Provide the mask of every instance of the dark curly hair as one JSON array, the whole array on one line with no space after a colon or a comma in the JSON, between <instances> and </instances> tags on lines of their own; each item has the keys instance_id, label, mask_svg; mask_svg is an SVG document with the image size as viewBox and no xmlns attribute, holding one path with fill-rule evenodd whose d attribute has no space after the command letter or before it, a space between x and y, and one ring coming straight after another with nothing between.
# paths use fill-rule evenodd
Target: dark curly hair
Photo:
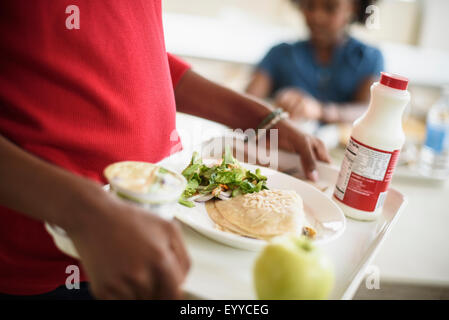
<instances>
[{"instance_id":1,"label":"dark curly hair","mask_svg":"<svg viewBox=\"0 0 449 320\"><path fill-rule=\"evenodd\" d=\"M369 6L374 4L378 0L351 0L355 2L355 14L353 22L364 23L365 23L370 13L366 13L366 8ZM301 1L302 0L291 0L291 2L297 5L300 5Z\"/></svg>"}]
</instances>

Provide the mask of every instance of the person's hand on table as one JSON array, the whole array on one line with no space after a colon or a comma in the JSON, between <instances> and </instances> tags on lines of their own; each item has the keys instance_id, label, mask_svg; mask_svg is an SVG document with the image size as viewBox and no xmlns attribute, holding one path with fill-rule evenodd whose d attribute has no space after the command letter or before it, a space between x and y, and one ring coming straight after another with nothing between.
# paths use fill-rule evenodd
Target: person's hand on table
<instances>
[{"instance_id":1,"label":"person's hand on table","mask_svg":"<svg viewBox=\"0 0 449 320\"><path fill-rule=\"evenodd\" d=\"M287 88L278 92L275 97L274 101L276 105L289 112L291 119L296 120L318 120L322 118L323 108L320 102L316 100L316 99L296 88Z\"/></svg>"},{"instance_id":2,"label":"person's hand on table","mask_svg":"<svg viewBox=\"0 0 449 320\"><path fill-rule=\"evenodd\" d=\"M88 220L78 224L76 228L66 228L67 233L74 243L79 254L84 268L89 276L90 286L94 297L102 299L176 299L181 298L180 286L184 280L190 267L190 261L185 248L178 228L175 223L166 221L135 206L123 202L107 194L104 199L99 199L97 206L88 210L92 211Z\"/></svg>"}]
</instances>

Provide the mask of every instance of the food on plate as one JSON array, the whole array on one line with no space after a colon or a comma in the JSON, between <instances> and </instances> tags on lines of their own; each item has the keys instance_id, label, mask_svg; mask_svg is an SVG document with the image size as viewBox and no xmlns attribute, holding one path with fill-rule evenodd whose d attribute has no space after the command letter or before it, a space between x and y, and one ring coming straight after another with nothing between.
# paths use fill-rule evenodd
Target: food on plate
<instances>
[{"instance_id":1,"label":"food on plate","mask_svg":"<svg viewBox=\"0 0 449 320\"><path fill-rule=\"evenodd\" d=\"M310 240L303 236L299 237L290 235L275 238L266 246L256 260L253 272L253 278L258 299L289 300L319 300L328 298L333 286L335 278L333 266L330 260L312 244Z\"/></svg>"},{"instance_id":2,"label":"food on plate","mask_svg":"<svg viewBox=\"0 0 449 320\"><path fill-rule=\"evenodd\" d=\"M159 204L177 201L186 186L186 182L183 176L151 163L134 161L122 161L107 166L104 171L104 175L110 184L111 189L119 196L128 200L140 203L144 203Z\"/></svg>"},{"instance_id":3,"label":"food on plate","mask_svg":"<svg viewBox=\"0 0 449 320\"><path fill-rule=\"evenodd\" d=\"M227 200L244 194L257 192L267 189L266 182L267 178L261 174L259 168L252 172L242 167L238 161L234 159L229 148L226 148L225 152L221 161L213 165L209 166L203 163L202 159L197 152L194 152L190 163L183 171L182 174L187 180L187 185L179 202L184 205L190 207L196 206L192 201L203 202L214 198L218 198L222 200Z\"/></svg>"},{"instance_id":4,"label":"food on plate","mask_svg":"<svg viewBox=\"0 0 449 320\"><path fill-rule=\"evenodd\" d=\"M309 226L304 226L303 229L303 235L311 239L314 239L317 233L315 229Z\"/></svg>"},{"instance_id":5,"label":"food on plate","mask_svg":"<svg viewBox=\"0 0 449 320\"><path fill-rule=\"evenodd\" d=\"M305 217L302 198L294 191L288 190L265 190L255 193L241 195L228 201L211 201L206 204L206 209L210 217L215 223L218 229L253 238L266 240L281 235L290 233L295 234L302 234L305 221Z\"/></svg>"},{"instance_id":6,"label":"food on plate","mask_svg":"<svg viewBox=\"0 0 449 320\"><path fill-rule=\"evenodd\" d=\"M182 174L187 180L187 184L179 203L189 207L196 206L192 201L205 202L205 207L209 216L219 230L257 239L266 240L281 235L290 233L295 234L306 234L312 239L317 232L311 227L305 228L305 217L302 198L293 190L269 190L266 184L267 178L261 174L260 169L257 169L253 172L242 167L238 161L232 157L231 150L227 147L222 159L211 165L204 164L198 153L194 151L190 164L183 170Z\"/></svg>"},{"instance_id":7,"label":"food on plate","mask_svg":"<svg viewBox=\"0 0 449 320\"><path fill-rule=\"evenodd\" d=\"M155 180L157 175L158 167L149 163L129 161L125 161L123 162L119 162L112 164L105 168L104 174L109 183L136 193L147 193Z\"/></svg>"}]
</instances>

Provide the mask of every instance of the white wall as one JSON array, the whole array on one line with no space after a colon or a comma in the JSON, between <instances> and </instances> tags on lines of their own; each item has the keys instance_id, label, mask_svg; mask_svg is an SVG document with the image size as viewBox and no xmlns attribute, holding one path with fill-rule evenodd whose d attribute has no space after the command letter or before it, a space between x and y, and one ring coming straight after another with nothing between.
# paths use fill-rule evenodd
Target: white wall
<instances>
[{"instance_id":1,"label":"white wall","mask_svg":"<svg viewBox=\"0 0 449 320\"><path fill-rule=\"evenodd\" d=\"M422 14L421 1L385 0L380 0L375 4L378 8L379 27L374 29L369 29L362 25L358 24L354 24L351 28L352 34L365 41L376 43L383 42L392 42L401 44L416 45L418 40L420 26L421 12Z\"/></svg>"},{"instance_id":2,"label":"white wall","mask_svg":"<svg viewBox=\"0 0 449 320\"><path fill-rule=\"evenodd\" d=\"M425 48L438 49L449 52L449 0L425 0L423 3L423 10L421 30L419 42L419 45Z\"/></svg>"},{"instance_id":3,"label":"white wall","mask_svg":"<svg viewBox=\"0 0 449 320\"><path fill-rule=\"evenodd\" d=\"M271 46L283 41L291 41L305 36L307 32L300 12L287 0L164 0L164 25L167 49L180 56L240 63L251 65L258 62ZM382 48L386 62L386 70L408 76L413 83L434 86L449 83L449 51L430 49L434 47L446 48L449 41L449 21L444 15L449 13L449 0L430 0L414 1L384 0L378 2L380 13L380 29L369 29L354 25L351 29L352 34L364 41L374 43ZM420 22L423 18L423 28L420 32ZM419 42L423 47L416 46Z\"/></svg>"},{"instance_id":4,"label":"white wall","mask_svg":"<svg viewBox=\"0 0 449 320\"><path fill-rule=\"evenodd\" d=\"M258 24L280 28L284 27L289 28L289 32L294 34L299 37L305 36L307 32L304 20L297 7L293 5L290 0L173 0L163 0L163 6L165 13L177 13L200 17L207 17L215 20L226 19L238 19L250 23ZM416 44L418 37L418 33L420 17L420 1L408 0L410 1L398 0L379 0L376 5L380 8L380 28L376 30L368 30L362 26L354 25L353 30L360 37L370 41L386 41L397 42L407 44Z\"/></svg>"}]
</instances>

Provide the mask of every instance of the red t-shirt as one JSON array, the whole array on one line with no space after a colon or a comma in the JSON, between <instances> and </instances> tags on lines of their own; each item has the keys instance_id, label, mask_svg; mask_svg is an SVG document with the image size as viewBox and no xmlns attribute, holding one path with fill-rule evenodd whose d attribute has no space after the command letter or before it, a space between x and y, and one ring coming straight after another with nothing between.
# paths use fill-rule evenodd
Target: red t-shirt
<instances>
[{"instance_id":1,"label":"red t-shirt","mask_svg":"<svg viewBox=\"0 0 449 320\"><path fill-rule=\"evenodd\" d=\"M113 1L93 0L42 0L38 1L12 0L0 2L0 134L30 153L80 175L101 181L103 168L114 161L133 160L156 162L177 150L180 145L175 131L175 104L173 88L189 66L182 61L166 52L163 35L160 0L117 0ZM79 263L62 253L56 247L40 221L33 220L22 214L0 207L0 292L12 294L37 294L50 291L66 282L66 266ZM70 4L79 7L79 29L67 29L66 18L74 25L76 11L65 12ZM83 273L81 280L86 279Z\"/></svg>"}]
</instances>

